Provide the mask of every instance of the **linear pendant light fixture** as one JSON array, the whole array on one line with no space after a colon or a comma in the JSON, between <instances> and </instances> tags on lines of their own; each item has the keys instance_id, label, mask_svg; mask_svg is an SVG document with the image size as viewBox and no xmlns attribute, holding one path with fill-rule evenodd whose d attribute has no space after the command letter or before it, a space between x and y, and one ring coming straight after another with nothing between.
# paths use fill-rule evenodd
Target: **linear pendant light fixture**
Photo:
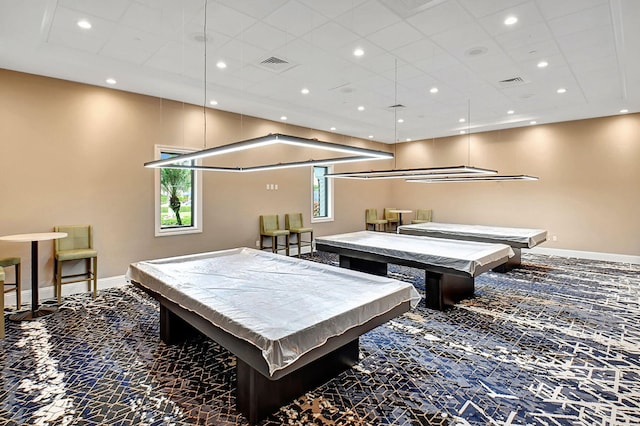
<instances>
[{"instance_id":1,"label":"linear pendant light fixture","mask_svg":"<svg viewBox=\"0 0 640 426\"><path fill-rule=\"evenodd\" d=\"M179 168L195 170L237 172L252 172L314 165L390 159L395 156L390 152L368 149L288 135L273 133L265 136L184 154L164 159L147 162L143 166L151 168ZM268 146L274 144L283 144L349 154L354 154L353 156L329 158L323 159L312 159L304 161L289 162L245 167L225 167L185 164L185 162L251 149Z\"/></svg>"},{"instance_id":2,"label":"linear pendant light fixture","mask_svg":"<svg viewBox=\"0 0 640 426\"><path fill-rule=\"evenodd\" d=\"M365 179L415 179L424 178L447 177L459 177L471 175L486 174L497 174L497 171L493 170L461 165L463 166L434 167L430 168L396 169L388 170L353 172L327 174L326 177L333 178Z\"/></svg>"},{"instance_id":3,"label":"linear pendant light fixture","mask_svg":"<svg viewBox=\"0 0 640 426\"><path fill-rule=\"evenodd\" d=\"M415 183L439 183L462 182L489 181L536 181L540 179L534 176L524 175L488 175L483 176L446 176L422 178L414 178L406 179L406 182Z\"/></svg>"}]
</instances>

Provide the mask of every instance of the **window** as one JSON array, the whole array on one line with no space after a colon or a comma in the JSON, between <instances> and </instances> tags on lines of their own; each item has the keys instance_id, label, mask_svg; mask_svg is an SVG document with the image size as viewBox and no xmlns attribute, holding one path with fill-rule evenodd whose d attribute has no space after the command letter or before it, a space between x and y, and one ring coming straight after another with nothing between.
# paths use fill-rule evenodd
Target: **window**
<instances>
[{"instance_id":1,"label":"window","mask_svg":"<svg viewBox=\"0 0 640 426\"><path fill-rule=\"evenodd\" d=\"M155 182L155 236L176 235L201 232L201 219L202 215L201 190L199 172L185 169L156 169ZM194 151L188 149L163 146L156 146L156 158L159 160ZM196 164L193 160L187 164Z\"/></svg>"},{"instance_id":2,"label":"window","mask_svg":"<svg viewBox=\"0 0 640 426\"><path fill-rule=\"evenodd\" d=\"M332 189L332 181L326 177L326 174L331 173L331 166L313 166L312 185L313 200L312 213L312 222L316 222L329 221L333 220Z\"/></svg>"}]
</instances>

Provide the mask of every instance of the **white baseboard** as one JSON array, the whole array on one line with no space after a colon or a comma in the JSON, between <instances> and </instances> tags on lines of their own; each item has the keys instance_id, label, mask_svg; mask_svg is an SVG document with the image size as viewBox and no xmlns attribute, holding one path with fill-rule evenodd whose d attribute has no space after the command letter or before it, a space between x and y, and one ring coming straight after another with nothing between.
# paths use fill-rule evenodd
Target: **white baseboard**
<instances>
[{"instance_id":1,"label":"white baseboard","mask_svg":"<svg viewBox=\"0 0 640 426\"><path fill-rule=\"evenodd\" d=\"M119 276L98 279L98 290L114 287L119 287L125 285L127 282L124 275ZM73 294L87 292L87 284L84 282L78 282L65 285L62 286L62 291L63 297ZM39 287L38 292L39 300L54 299L54 290L53 286L48 286L46 287ZM31 301L31 288L21 291L22 303L24 305L30 305ZM15 292L5 293L5 306L12 306L16 304L16 297ZM23 290L28 284L30 288L30 284L23 280L22 284Z\"/></svg>"},{"instance_id":2,"label":"white baseboard","mask_svg":"<svg viewBox=\"0 0 640 426\"><path fill-rule=\"evenodd\" d=\"M597 252L583 251L563 249L557 249L541 247L535 247L531 249L523 249L523 252L528 252L535 254L553 255L563 257L571 257L583 259L618 262L623 263L640 264L640 256L625 255L621 254Z\"/></svg>"}]
</instances>

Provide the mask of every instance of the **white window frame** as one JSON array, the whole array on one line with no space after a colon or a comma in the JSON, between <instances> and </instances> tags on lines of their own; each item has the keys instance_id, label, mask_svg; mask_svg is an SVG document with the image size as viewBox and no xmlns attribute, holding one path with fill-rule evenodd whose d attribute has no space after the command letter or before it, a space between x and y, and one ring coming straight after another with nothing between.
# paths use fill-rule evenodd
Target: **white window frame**
<instances>
[{"instance_id":1,"label":"white window frame","mask_svg":"<svg viewBox=\"0 0 640 426\"><path fill-rule=\"evenodd\" d=\"M310 215L311 219L311 223L334 222L334 196L333 179L326 178L327 182L326 188L327 192L327 217L314 217L313 213L314 209L313 201L314 187L314 167L317 167L312 165L311 170L311 213ZM319 167L327 167L327 174L333 173L333 165L328 165L326 166L316 166Z\"/></svg>"},{"instance_id":2,"label":"white window frame","mask_svg":"<svg viewBox=\"0 0 640 426\"><path fill-rule=\"evenodd\" d=\"M194 200L192 201L192 226L181 228L162 228L161 221L161 197L160 168L154 169L154 193L155 235L156 237L182 235L198 233L202 233L202 207L203 203L201 171L194 171L192 184L193 188ZM155 159L161 159L161 153L171 153L182 154L197 151L197 149L188 148L163 145L155 145ZM195 204L195 212L193 210Z\"/></svg>"}]
</instances>

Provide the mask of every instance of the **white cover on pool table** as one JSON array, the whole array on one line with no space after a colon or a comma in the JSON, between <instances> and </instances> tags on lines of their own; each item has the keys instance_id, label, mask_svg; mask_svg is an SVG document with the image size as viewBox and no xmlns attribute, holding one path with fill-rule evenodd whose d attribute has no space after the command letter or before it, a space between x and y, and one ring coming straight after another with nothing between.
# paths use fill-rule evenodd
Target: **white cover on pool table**
<instances>
[{"instance_id":1,"label":"white cover on pool table","mask_svg":"<svg viewBox=\"0 0 640 426\"><path fill-rule=\"evenodd\" d=\"M430 232L457 237L470 237L485 240L495 240L495 242L510 244L517 244L527 248L531 248L545 241L547 236L547 231L542 229L516 228L492 226L428 222L424 223L398 226L397 234L423 235L428 236Z\"/></svg>"},{"instance_id":2,"label":"white cover on pool table","mask_svg":"<svg viewBox=\"0 0 640 426\"><path fill-rule=\"evenodd\" d=\"M258 347L267 363L271 374L287 366L307 352L322 345L331 337L340 335L349 329L365 323L407 301L415 308L420 298L412 284L385 277L381 277L299 259L282 256L247 248L228 250L132 263L128 268L127 277L187 309L195 312L229 333Z\"/></svg>"},{"instance_id":3,"label":"white cover on pool table","mask_svg":"<svg viewBox=\"0 0 640 426\"><path fill-rule=\"evenodd\" d=\"M476 268L504 258L513 256L514 252L510 246L503 244L486 243L406 235L369 231L361 231L349 233L316 238L316 244L322 243L330 246L367 252L426 264L438 267L443 267L464 272L475 277Z\"/></svg>"}]
</instances>

